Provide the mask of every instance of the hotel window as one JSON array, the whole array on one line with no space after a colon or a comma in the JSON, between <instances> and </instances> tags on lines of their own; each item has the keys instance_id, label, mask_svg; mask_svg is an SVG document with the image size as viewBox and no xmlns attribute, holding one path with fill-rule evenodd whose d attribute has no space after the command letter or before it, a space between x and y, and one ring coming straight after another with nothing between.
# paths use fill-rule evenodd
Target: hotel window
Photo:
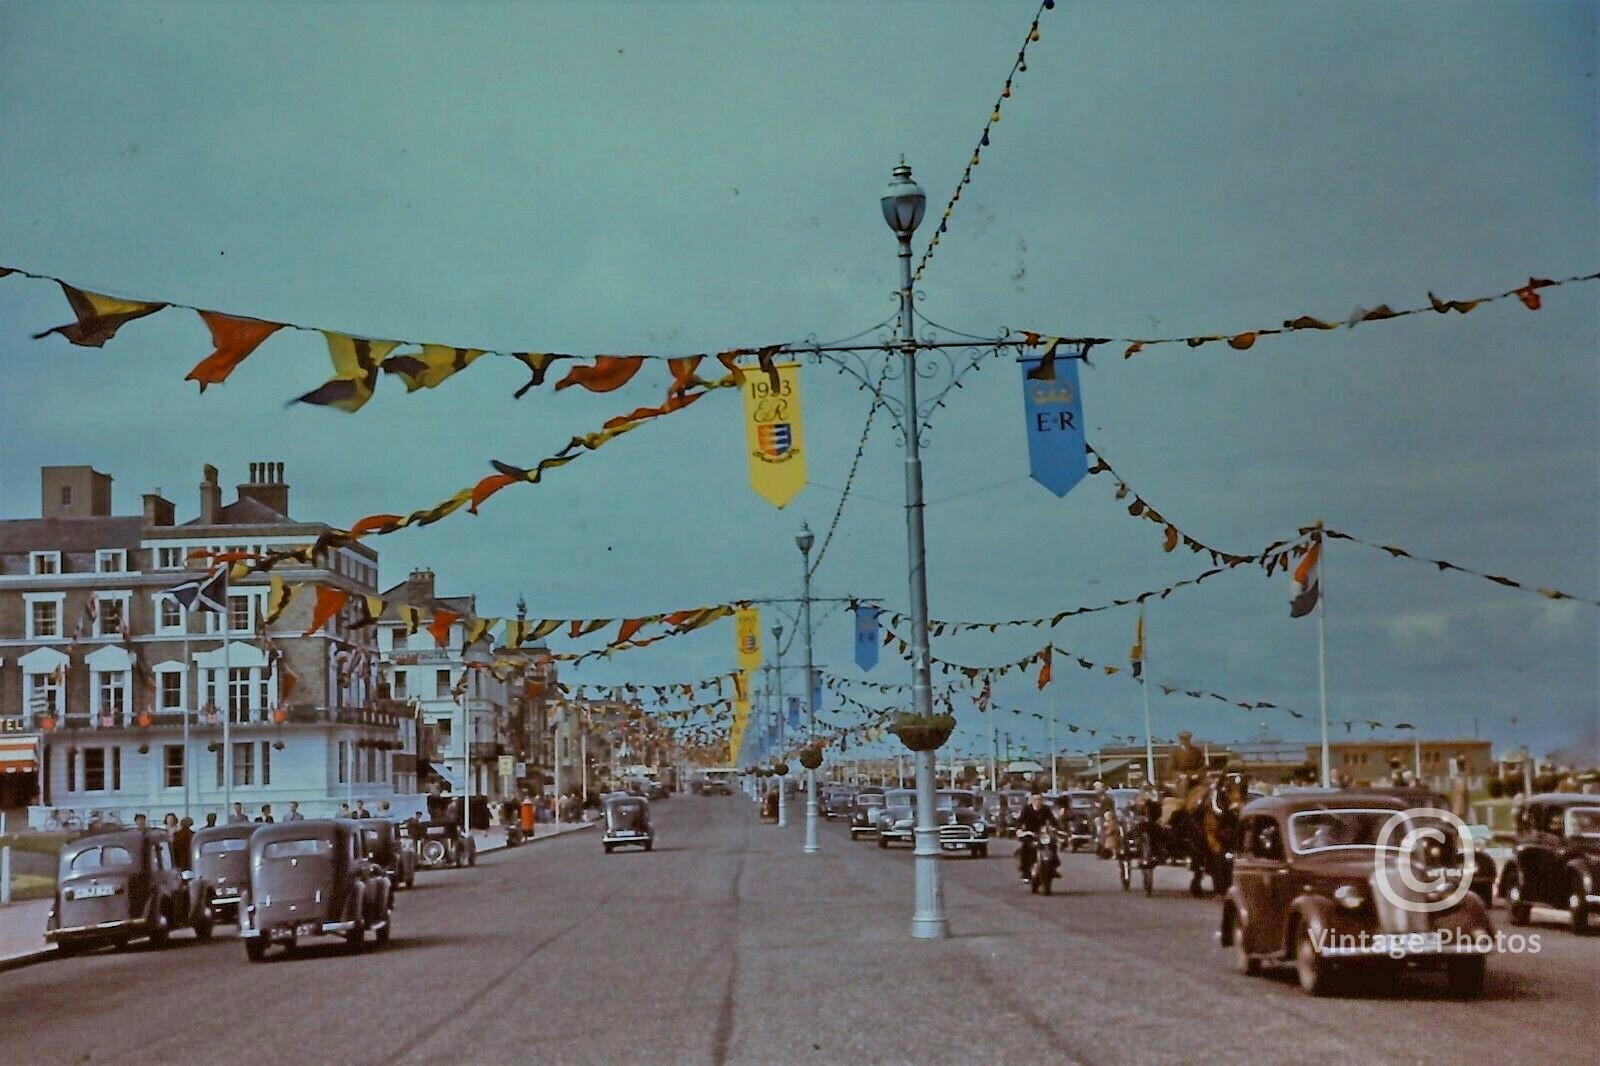
<instances>
[{"instance_id":1,"label":"hotel window","mask_svg":"<svg viewBox=\"0 0 1600 1066\"><path fill-rule=\"evenodd\" d=\"M367 751L366 780L370 782L377 780L376 774L377 770L377 752L373 749L369 748Z\"/></svg>"},{"instance_id":2,"label":"hotel window","mask_svg":"<svg viewBox=\"0 0 1600 1066\"><path fill-rule=\"evenodd\" d=\"M184 677L182 673L174 671L159 673L158 709L166 711L183 709L183 689Z\"/></svg>"},{"instance_id":3,"label":"hotel window","mask_svg":"<svg viewBox=\"0 0 1600 1066\"><path fill-rule=\"evenodd\" d=\"M185 623L183 608L177 600L170 596L163 595L158 602L158 628L163 631L183 631Z\"/></svg>"},{"instance_id":4,"label":"hotel window","mask_svg":"<svg viewBox=\"0 0 1600 1066\"><path fill-rule=\"evenodd\" d=\"M261 786L271 785L271 743L263 740L260 745L261 751L260 763L261 767Z\"/></svg>"},{"instance_id":5,"label":"hotel window","mask_svg":"<svg viewBox=\"0 0 1600 1066\"><path fill-rule=\"evenodd\" d=\"M106 768L105 749L98 747L83 748L83 790L88 791L104 791L106 787Z\"/></svg>"},{"instance_id":6,"label":"hotel window","mask_svg":"<svg viewBox=\"0 0 1600 1066\"><path fill-rule=\"evenodd\" d=\"M162 569L183 569L185 565L184 552L181 547L169 547L163 546L156 549L157 568Z\"/></svg>"},{"instance_id":7,"label":"hotel window","mask_svg":"<svg viewBox=\"0 0 1600 1066\"><path fill-rule=\"evenodd\" d=\"M126 671L96 671L95 675L98 698L98 713L103 716L123 714L126 706Z\"/></svg>"},{"instance_id":8,"label":"hotel window","mask_svg":"<svg viewBox=\"0 0 1600 1066\"><path fill-rule=\"evenodd\" d=\"M241 722L247 720L250 707L251 672L250 668L230 668L228 672L228 706L234 722Z\"/></svg>"},{"instance_id":9,"label":"hotel window","mask_svg":"<svg viewBox=\"0 0 1600 1066\"><path fill-rule=\"evenodd\" d=\"M101 549L96 551L96 572L103 573L120 573L127 571L127 554L125 549Z\"/></svg>"},{"instance_id":10,"label":"hotel window","mask_svg":"<svg viewBox=\"0 0 1600 1066\"><path fill-rule=\"evenodd\" d=\"M268 669L257 670L257 701L256 705L261 711L263 718L271 708L270 677Z\"/></svg>"},{"instance_id":11,"label":"hotel window","mask_svg":"<svg viewBox=\"0 0 1600 1066\"><path fill-rule=\"evenodd\" d=\"M119 636L123 627L125 612L123 599L119 596L98 598L96 606L95 636Z\"/></svg>"},{"instance_id":12,"label":"hotel window","mask_svg":"<svg viewBox=\"0 0 1600 1066\"><path fill-rule=\"evenodd\" d=\"M408 672L404 670L398 670L394 672L391 690L392 698L396 700L405 700L407 696L407 684Z\"/></svg>"},{"instance_id":13,"label":"hotel window","mask_svg":"<svg viewBox=\"0 0 1600 1066\"><path fill-rule=\"evenodd\" d=\"M252 605L253 597L246 595L230 595L228 599L228 627L230 631L241 632L248 632L251 627Z\"/></svg>"},{"instance_id":14,"label":"hotel window","mask_svg":"<svg viewBox=\"0 0 1600 1066\"><path fill-rule=\"evenodd\" d=\"M52 575L61 573L61 553L57 551L37 551L29 553L30 565L30 573L37 576Z\"/></svg>"},{"instance_id":15,"label":"hotel window","mask_svg":"<svg viewBox=\"0 0 1600 1066\"><path fill-rule=\"evenodd\" d=\"M447 669L437 669L435 673L435 698L449 698L451 694L451 671Z\"/></svg>"},{"instance_id":16,"label":"hotel window","mask_svg":"<svg viewBox=\"0 0 1600 1066\"><path fill-rule=\"evenodd\" d=\"M58 714L61 710L61 685L55 674L29 674L30 691L28 697L29 708L38 713Z\"/></svg>"},{"instance_id":17,"label":"hotel window","mask_svg":"<svg viewBox=\"0 0 1600 1066\"><path fill-rule=\"evenodd\" d=\"M182 745L164 745L164 788L182 788L184 784L184 749Z\"/></svg>"},{"instance_id":18,"label":"hotel window","mask_svg":"<svg viewBox=\"0 0 1600 1066\"><path fill-rule=\"evenodd\" d=\"M408 647L408 639L406 630L397 627L392 629L391 648L396 651L403 650Z\"/></svg>"},{"instance_id":19,"label":"hotel window","mask_svg":"<svg viewBox=\"0 0 1600 1066\"><path fill-rule=\"evenodd\" d=\"M62 486L60 495L61 499L61 504L64 508L70 506L72 502L72 491L70 486Z\"/></svg>"},{"instance_id":20,"label":"hotel window","mask_svg":"<svg viewBox=\"0 0 1600 1066\"><path fill-rule=\"evenodd\" d=\"M220 743L214 744L215 750L215 786L218 790L224 788L224 778L225 758L224 751Z\"/></svg>"},{"instance_id":21,"label":"hotel window","mask_svg":"<svg viewBox=\"0 0 1600 1066\"><path fill-rule=\"evenodd\" d=\"M233 788L253 785L254 749L254 744L249 742L233 744Z\"/></svg>"},{"instance_id":22,"label":"hotel window","mask_svg":"<svg viewBox=\"0 0 1600 1066\"><path fill-rule=\"evenodd\" d=\"M28 616L29 622L28 639L60 638L60 632L62 600L58 599L32 600Z\"/></svg>"},{"instance_id":23,"label":"hotel window","mask_svg":"<svg viewBox=\"0 0 1600 1066\"><path fill-rule=\"evenodd\" d=\"M337 777L338 783L346 783L348 774L347 755L347 741L340 741L338 744L338 773Z\"/></svg>"}]
</instances>

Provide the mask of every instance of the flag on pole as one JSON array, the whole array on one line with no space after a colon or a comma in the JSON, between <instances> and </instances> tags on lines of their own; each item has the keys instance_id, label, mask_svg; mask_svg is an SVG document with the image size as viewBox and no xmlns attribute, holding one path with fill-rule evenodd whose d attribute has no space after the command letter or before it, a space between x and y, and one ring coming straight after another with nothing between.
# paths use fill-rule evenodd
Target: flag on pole
<instances>
[{"instance_id":1,"label":"flag on pole","mask_svg":"<svg viewBox=\"0 0 1600 1066\"><path fill-rule=\"evenodd\" d=\"M1304 617L1312 612L1320 599L1320 558L1322 539L1320 531L1312 535L1310 546L1296 567L1293 577L1290 612L1291 618Z\"/></svg>"},{"instance_id":2,"label":"flag on pole","mask_svg":"<svg viewBox=\"0 0 1600 1066\"><path fill-rule=\"evenodd\" d=\"M1052 680L1052 654L1053 646L1046 646L1042 653L1042 665L1037 678L1037 688L1042 691Z\"/></svg>"},{"instance_id":3,"label":"flag on pole","mask_svg":"<svg viewBox=\"0 0 1600 1066\"><path fill-rule=\"evenodd\" d=\"M179 584L168 589L167 593L179 602L186 610L210 612L224 614L227 608L227 566L219 567L205 575Z\"/></svg>"},{"instance_id":4,"label":"flag on pole","mask_svg":"<svg viewBox=\"0 0 1600 1066\"><path fill-rule=\"evenodd\" d=\"M1131 672L1134 678L1141 678L1144 664L1144 613L1141 608L1138 619L1136 630L1136 639L1130 653Z\"/></svg>"}]
</instances>

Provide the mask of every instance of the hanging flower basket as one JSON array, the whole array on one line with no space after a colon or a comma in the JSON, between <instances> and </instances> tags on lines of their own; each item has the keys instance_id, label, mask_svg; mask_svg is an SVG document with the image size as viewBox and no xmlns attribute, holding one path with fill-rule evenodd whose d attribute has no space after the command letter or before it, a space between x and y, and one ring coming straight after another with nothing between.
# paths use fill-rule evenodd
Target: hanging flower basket
<instances>
[{"instance_id":1,"label":"hanging flower basket","mask_svg":"<svg viewBox=\"0 0 1600 1066\"><path fill-rule=\"evenodd\" d=\"M775 763L772 769L772 773L776 776L785 776L789 771L789 767L786 762L780 761Z\"/></svg>"},{"instance_id":2,"label":"hanging flower basket","mask_svg":"<svg viewBox=\"0 0 1600 1066\"><path fill-rule=\"evenodd\" d=\"M39 719L39 725L42 732L53 732L57 725L56 718L52 715L46 714Z\"/></svg>"},{"instance_id":3,"label":"hanging flower basket","mask_svg":"<svg viewBox=\"0 0 1600 1066\"><path fill-rule=\"evenodd\" d=\"M149 728L153 723L153 716L147 711L141 711L137 717L136 721L138 726L142 728Z\"/></svg>"},{"instance_id":4,"label":"hanging flower basket","mask_svg":"<svg viewBox=\"0 0 1600 1066\"><path fill-rule=\"evenodd\" d=\"M286 708L280 706L272 711L272 721L277 724L281 724L285 722L289 716Z\"/></svg>"},{"instance_id":5,"label":"hanging flower basket","mask_svg":"<svg viewBox=\"0 0 1600 1066\"><path fill-rule=\"evenodd\" d=\"M150 748L148 743L141 743L138 749L139 754L144 755L149 753Z\"/></svg>"},{"instance_id":6,"label":"hanging flower basket","mask_svg":"<svg viewBox=\"0 0 1600 1066\"><path fill-rule=\"evenodd\" d=\"M957 723L953 715L941 714L926 717L900 712L889 729L909 750L919 752L937 750L947 742Z\"/></svg>"},{"instance_id":7,"label":"hanging flower basket","mask_svg":"<svg viewBox=\"0 0 1600 1066\"><path fill-rule=\"evenodd\" d=\"M823 761L823 753L821 748L813 745L802 749L798 755L798 760L803 767L809 770L814 770L820 767Z\"/></svg>"}]
</instances>

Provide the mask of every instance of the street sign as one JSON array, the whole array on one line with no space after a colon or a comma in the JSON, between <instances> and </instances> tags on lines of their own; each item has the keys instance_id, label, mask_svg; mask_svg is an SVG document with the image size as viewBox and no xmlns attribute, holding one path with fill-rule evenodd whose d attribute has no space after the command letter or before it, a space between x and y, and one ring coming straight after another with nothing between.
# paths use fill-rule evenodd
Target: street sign
<instances>
[{"instance_id":1,"label":"street sign","mask_svg":"<svg viewBox=\"0 0 1600 1066\"><path fill-rule=\"evenodd\" d=\"M502 755L498 757L498 766L499 776L504 777L512 777L515 766L515 760L513 756L509 755Z\"/></svg>"},{"instance_id":2,"label":"street sign","mask_svg":"<svg viewBox=\"0 0 1600 1066\"><path fill-rule=\"evenodd\" d=\"M527 766L526 762L520 761L515 762L515 777L520 778L527 776Z\"/></svg>"}]
</instances>

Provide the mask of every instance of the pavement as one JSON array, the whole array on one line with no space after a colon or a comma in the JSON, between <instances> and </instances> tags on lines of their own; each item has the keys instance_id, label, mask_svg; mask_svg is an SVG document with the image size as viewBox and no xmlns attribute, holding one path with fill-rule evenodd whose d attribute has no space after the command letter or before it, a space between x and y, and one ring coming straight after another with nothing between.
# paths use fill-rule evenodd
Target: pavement
<instances>
[{"instance_id":1,"label":"pavement","mask_svg":"<svg viewBox=\"0 0 1600 1066\"><path fill-rule=\"evenodd\" d=\"M53 959L55 948L44 941L43 932L52 902L49 898L0 905L0 972ZM501 826L478 832L480 855L505 848L506 832ZM547 823L539 825L534 838L535 843L584 828L594 823L565 823L559 826ZM29 858L44 860L44 872L54 873L54 861L48 857L14 853L13 862Z\"/></svg>"},{"instance_id":2,"label":"pavement","mask_svg":"<svg viewBox=\"0 0 1600 1066\"><path fill-rule=\"evenodd\" d=\"M803 855L803 815L793 811L787 829L760 824L754 804L736 798L682 797L654 805L658 847L604 855L594 835L563 836L540 846L487 853L473 869L431 871L398 897L393 943L355 958L317 945L252 966L228 932L208 944L180 934L165 951L100 952L0 976L0 1027L8 1064L126 1060L248 1065L284 1061L382 1063L736 1063L1187 1063L1213 1056L1270 1064L1525 1062L1590 1061L1600 937L1576 938L1550 915L1535 920L1541 953L1495 956L1483 1000L1456 1003L1432 977L1349 987L1338 997L1314 999L1299 994L1288 972L1254 979L1235 975L1214 939L1219 904L1188 897L1186 871L1161 870L1154 899L1120 889L1112 863L1068 855L1056 896L1033 896L1017 880L1007 841L987 859L950 858L941 863L951 936L934 942L909 939L913 867L909 851L851 842L838 822L823 826L821 854ZM182 1025L160 1006L180 1006Z\"/></svg>"}]
</instances>

